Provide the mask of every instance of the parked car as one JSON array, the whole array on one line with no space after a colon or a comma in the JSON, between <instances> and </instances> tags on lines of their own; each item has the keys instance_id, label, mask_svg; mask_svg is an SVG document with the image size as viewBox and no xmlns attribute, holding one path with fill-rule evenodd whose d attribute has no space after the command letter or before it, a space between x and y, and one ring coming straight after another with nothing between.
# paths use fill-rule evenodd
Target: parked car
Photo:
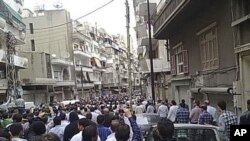
<instances>
[{"instance_id":1,"label":"parked car","mask_svg":"<svg viewBox=\"0 0 250 141\"><path fill-rule=\"evenodd\" d=\"M153 126L156 125L159 120L160 119L158 114L154 113L143 113L141 114L136 114L136 121L140 129L143 136L144 137L148 136L147 135L150 131Z\"/></svg>"},{"instance_id":2,"label":"parked car","mask_svg":"<svg viewBox=\"0 0 250 141\"><path fill-rule=\"evenodd\" d=\"M174 124L175 130L174 134L174 138L178 141L221 141L222 139L222 134L223 133L219 132L218 127L210 125L189 124L188 124ZM154 141L152 134L152 129L157 126L155 124L145 139L147 141Z\"/></svg>"}]
</instances>

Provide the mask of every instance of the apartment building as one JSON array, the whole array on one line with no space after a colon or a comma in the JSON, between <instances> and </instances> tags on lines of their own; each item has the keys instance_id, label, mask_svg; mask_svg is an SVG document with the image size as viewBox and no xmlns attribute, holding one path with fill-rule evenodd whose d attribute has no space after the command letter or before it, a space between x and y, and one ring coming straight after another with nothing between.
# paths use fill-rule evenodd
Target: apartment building
<instances>
[{"instance_id":1,"label":"apartment building","mask_svg":"<svg viewBox=\"0 0 250 141\"><path fill-rule=\"evenodd\" d=\"M169 41L166 47L170 50L171 70L172 79L171 80L172 98L179 102L184 98L190 105L194 99L202 100L209 99L212 105L216 106L216 103L220 100L225 100L228 105L228 109L234 110L233 91L233 83L236 79L236 63L234 55L234 50L233 33L231 25L231 5L230 1L224 0L217 1L215 0L163 0L158 6L155 11L153 26L154 26L154 38Z\"/></svg>"},{"instance_id":2,"label":"apartment building","mask_svg":"<svg viewBox=\"0 0 250 141\"><path fill-rule=\"evenodd\" d=\"M152 96L150 73L151 69L150 67L149 44L149 40L148 19L147 11L148 11L147 5L147 1L145 0L136 0L134 1L134 5L136 20L136 25L135 30L137 35L138 49L137 53L138 53L139 64L140 68L142 85L143 89L147 89L143 93L147 92L146 93L147 97ZM169 97L169 92L171 92L171 89L169 89L170 65L169 60L169 53L166 47L167 42L163 40L158 40L152 37L152 49L153 64L155 85L155 89L156 99L169 99L172 97ZM154 11L157 7L160 1L158 0L150 0L149 2L150 12L152 17L153 17ZM151 29L154 29L152 25ZM151 31L153 35L153 30Z\"/></svg>"},{"instance_id":3,"label":"apartment building","mask_svg":"<svg viewBox=\"0 0 250 141\"><path fill-rule=\"evenodd\" d=\"M235 99L234 99L236 107L243 112L248 109L247 108L247 100L250 99L249 91L250 89L249 85L250 81L249 73L250 65L250 37L249 39L250 33L250 1L248 0L241 0L237 1L235 0L231 0L232 14L232 20L231 25L233 29L234 39L234 50L237 62L236 67L237 65L237 79L235 83L234 88L236 88L235 93L240 95L235 96Z\"/></svg>"},{"instance_id":4,"label":"apartment building","mask_svg":"<svg viewBox=\"0 0 250 141\"><path fill-rule=\"evenodd\" d=\"M20 77L23 82L24 96L25 101L33 101L37 104L43 103L45 102L62 101L66 99L75 99L75 78L74 63L73 61L74 57L72 43L72 25L69 12L65 10L49 10L47 11L40 11L34 14L26 14L30 16L23 18L24 23L27 25L26 32L26 43L20 50L23 56L27 57L30 60L28 69L20 72Z\"/></svg>"},{"instance_id":5,"label":"apartment building","mask_svg":"<svg viewBox=\"0 0 250 141\"><path fill-rule=\"evenodd\" d=\"M22 12L23 2L22 0L0 0L0 99L2 100L6 100L6 89L8 88L8 84L7 75L8 71L6 66L7 60L7 50L8 42L13 42L15 48L19 46L24 44L26 31L25 32L26 27L21 16L20 16ZM14 58L15 77L14 84L20 79L19 71L28 67L28 59L20 56L19 52L15 51L13 58ZM7 39L7 35L11 35L12 39L11 40Z\"/></svg>"}]
</instances>

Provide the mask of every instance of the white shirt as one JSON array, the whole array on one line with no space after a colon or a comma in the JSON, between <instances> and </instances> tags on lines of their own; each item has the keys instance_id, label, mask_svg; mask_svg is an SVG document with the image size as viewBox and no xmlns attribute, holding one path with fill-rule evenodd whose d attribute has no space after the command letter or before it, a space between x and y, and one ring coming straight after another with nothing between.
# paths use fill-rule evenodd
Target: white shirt
<instances>
[{"instance_id":1,"label":"white shirt","mask_svg":"<svg viewBox=\"0 0 250 141\"><path fill-rule=\"evenodd\" d=\"M56 126L50 129L49 132L51 132L55 134L59 137L61 141L63 141L63 138L65 127L60 125L56 125Z\"/></svg>"},{"instance_id":2,"label":"white shirt","mask_svg":"<svg viewBox=\"0 0 250 141\"><path fill-rule=\"evenodd\" d=\"M72 137L70 141L82 141L82 131L80 131L80 132ZM100 137L98 135L98 137L97 141L101 141Z\"/></svg>"},{"instance_id":3,"label":"white shirt","mask_svg":"<svg viewBox=\"0 0 250 141\"><path fill-rule=\"evenodd\" d=\"M65 120L62 120L61 122L61 126L67 127L65 126L69 125L69 121Z\"/></svg>"},{"instance_id":4,"label":"white shirt","mask_svg":"<svg viewBox=\"0 0 250 141\"><path fill-rule=\"evenodd\" d=\"M97 116L100 115L94 112L91 112L92 116L91 122L92 121L94 122L97 123Z\"/></svg>"},{"instance_id":5,"label":"white shirt","mask_svg":"<svg viewBox=\"0 0 250 141\"><path fill-rule=\"evenodd\" d=\"M178 110L178 106L176 105L174 105L170 107L169 112L167 118L173 122L175 122L177 110Z\"/></svg>"},{"instance_id":6,"label":"white shirt","mask_svg":"<svg viewBox=\"0 0 250 141\"><path fill-rule=\"evenodd\" d=\"M163 117L167 117L168 111L168 107L166 105L162 104L163 105L159 106L158 111L159 112L157 112L159 116L165 118Z\"/></svg>"},{"instance_id":7,"label":"white shirt","mask_svg":"<svg viewBox=\"0 0 250 141\"><path fill-rule=\"evenodd\" d=\"M106 141L116 141L115 134L116 133L114 133L110 134L107 138Z\"/></svg>"},{"instance_id":8,"label":"white shirt","mask_svg":"<svg viewBox=\"0 0 250 141\"><path fill-rule=\"evenodd\" d=\"M216 108L213 107L209 105L207 107L207 112L211 114L213 118L213 121L216 121Z\"/></svg>"}]
</instances>

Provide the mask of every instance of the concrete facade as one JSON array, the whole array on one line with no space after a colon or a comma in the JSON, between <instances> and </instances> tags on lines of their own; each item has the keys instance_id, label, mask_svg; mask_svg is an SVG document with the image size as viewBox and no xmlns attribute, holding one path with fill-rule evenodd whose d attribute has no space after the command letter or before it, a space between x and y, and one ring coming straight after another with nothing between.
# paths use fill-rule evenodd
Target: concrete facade
<instances>
[{"instance_id":1,"label":"concrete facade","mask_svg":"<svg viewBox=\"0 0 250 141\"><path fill-rule=\"evenodd\" d=\"M223 94L218 94L216 91L203 93L190 92L191 88L225 88L233 88L233 83L236 79L236 64L234 56L233 39L233 34L231 26L231 6L229 1L217 1L213 0L204 2L205 1L181 1L173 6L174 0L173 0L166 3L162 8L162 12L159 12L154 24L154 35L156 39L164 39L169 40L170 44L169 44L171 55L171 63L172 77L171 84L173 97L179 103L181 99L185 99L190 105L193 99L198 99L202 101L206 99L210 100L212 105L215 106L218 101L227 99L229 109L234 111L233 96L225 91ZM212 45L213 47L217 46L217 50L211 53L218 55L217 61L213 68L205 69L202 62L204 52L201 47L201 34L206 36L211 29L216 41L214 43L218 45ZM187 55L183 55L184 65L184 73L178 73L178 62L178 57L175 49L182 45L182 49ZM163 15L168 15L164 20L160 20ZM172 11L168 10L172 7ZM183 8L179 7L183 6Z\"/></svg>"}]
</instances>

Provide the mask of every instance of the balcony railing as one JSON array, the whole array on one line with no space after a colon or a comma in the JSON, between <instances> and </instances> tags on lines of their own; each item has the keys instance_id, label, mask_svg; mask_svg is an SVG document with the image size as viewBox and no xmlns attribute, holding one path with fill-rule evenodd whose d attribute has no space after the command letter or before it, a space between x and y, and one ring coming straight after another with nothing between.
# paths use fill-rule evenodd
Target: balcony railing
<instances>
[{"instance_id":1,"label":"balcony railing","mask_svg":"<svg viewBox=\"0 0 250 141\"><path fill-rule=\"evenodd\" d=\"M190 0L169 0L164 3L160 3L162 4L161 7L162 10L158 11L160 12L158 13L154 23L154 33L157 33L160 28L166 23L168 22L166 21L170 21L169 20L178 9L182 7L181 6L186 2ZM160 9L159 7L158 10Z\"/></svg>"}]
</instances>

